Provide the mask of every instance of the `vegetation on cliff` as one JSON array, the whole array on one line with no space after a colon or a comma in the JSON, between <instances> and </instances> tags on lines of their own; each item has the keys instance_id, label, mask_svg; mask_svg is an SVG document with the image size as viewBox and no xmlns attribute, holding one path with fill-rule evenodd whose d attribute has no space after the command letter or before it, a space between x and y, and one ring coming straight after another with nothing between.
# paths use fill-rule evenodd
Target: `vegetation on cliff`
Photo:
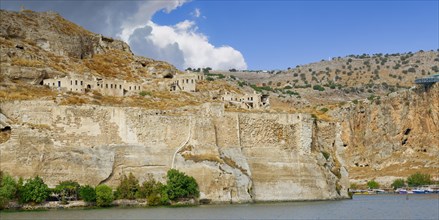
<instances>
[{"instance_id":1,"label":"vegetation on cliff","mask_svg":"<svg viewBox=\"0 0 439 220\"><path fill-rule=\"evenodd\" d=\"M166 205L184 200L199 198L199 192L198 185L194 178L174 169L167 171L167 184L163 184L150 177L140 185L138 180L131 172L128 176L124 175L115 191L109 186L102 183L94 188L88 185L82 186L78 183L74 181L64 181L59 183L55 188L51 189L45 184L42 178L38 177L26 179L25 182L21 179L17 182L13 177L6 173L0 172L0 209L7 208L10 201L17 200L21 204L30 203L35 204L54 199L59 201L63 204L67 204L71 201L82 200L91 204L95 204L100 207L111 206L115 199L142 200L146 200L149 206Z\"/></svg>"}]
</instances>

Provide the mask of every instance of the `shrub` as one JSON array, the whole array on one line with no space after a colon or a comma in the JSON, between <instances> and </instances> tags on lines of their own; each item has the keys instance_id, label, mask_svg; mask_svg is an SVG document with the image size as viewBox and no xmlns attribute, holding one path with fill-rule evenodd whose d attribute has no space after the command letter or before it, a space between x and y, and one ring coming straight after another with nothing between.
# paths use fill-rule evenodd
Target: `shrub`
<instances>
[{"instance_id":1,"label":"shrub","mask_svg":"<svg viewBox=\"0 0 439 220\"><path fill-rule=\"evenodd\" d=\"M194 198L199 197L199 194L198 185L194 178L186 175L184 173L174 169L170 169L172 170L168 170L167 175L167 190L166 190L170 200L175 200L181 198Z\"/></svg>"},{"instance_id":2,"label":"shrub","mask_svg":"<svg viewBox=\"0 0 439 220\"><path fill-rule=\"evenodd\" d=\"M367 185L369 189L378 189L380 185L379 184L379 183L374 180L371 180L367 182Z\"/></svg>"},{"instance_id":3,"label":"shrub","mask_svg":"<svg viewBox=\"0 0 439 220\"><path fill-rule=\"evenodd\" d=\"M413 73L417 72L416 71L416 69L412 67L410 68L406 71Z\"/></svg>"},{"instance_id":4,"label":"shrub","mask_svg":"<svg viewBox=\"0 0 439 220\"><path fill-rule=\"evenodd\" d=\"M37 176L33 179L28 179L20 191L20 201L24 203L31 202L41 203L42 202L46 200L46 199L49 195L50 191L48 187L44 182L39 176Z\"/></svg>"},{"instance_id":5,"label":"shrub","mask_svg":"<svg viewBox=\"0 0 439 220\"><path fill-rule=\"evenodd\" d=\"M313 88L314 90L323 91L325 90L324 87L323 87L319 85L314 85Z\"/></svg>"},{"instance_id":6,"label":"shrub","mask_svg":"<svg viewBox=\"0 0 439 220\"><path fill-rule=\"evenodd\" d=\"M80 198L87 202L95 202L96 200L96 192L94 188L94 187L87 185L86 186L82 186L79 191Z\"/></svg>"},{"instance_id":7,"label":"shrub","mask_svg":"<svg viewBox=\"0 0 439 220\"><path fill-rule=\"evenodd\" d=\"M136 194L140 186L139 187L139 182L135 176L130 172L128 178L125 174L123 177L116 191L117 197L119 199L129 199L131 200L136 198Z\"/></svg>"},{"instance_id":8,"label":"shrub","mask_svg":"<svg viewBox=\"0 0 439 220\"><path fill-rule=\"evenodd\" d=\"M359 186L355 183L351 183L349 188L353 190L359 189Z\"/></svg>"},{"instance_id":9,"label":"shrub","mask_svg":"<svg viewBox=\"0 0 439 220\"><path fill-rule=\"evenodd\" d=\"M321 152L325 159L326 159L327 161L330 156L330 154L328 152L324 151Z\"/></svg>"},{"instance_id":10,"label":"shrub","mask_svg":"<svg viewBox=\"0 0 439 220\"><path fill-rule=\"evenodd\" d=\"M96 205L101 207L106 206L110 206L112 201L114 200L112 189L108 186L104 184L100 185L99 184L96 188Z\"/></svg>"},{"instance_id":11,"label":"shrub","mask_svg":"<svg viewBox=\"0 0 439 220\"><path fill-rule=\"evenodd\" d=\"M423 185L427 185L432 183L431 178L432 177L428 174L424 174L417 172L417 173L410 175L407 179L407 184L412 187L420 186Z\"/></svg>"},{"instance_id":12,"label":"shrub","mask_svg":"<svg viewBox=\"0 0 439 220\"><path fill-rule=\"evenodd\" d=\"M146 198L149 206L154 206L163 204L167 204L169 200L167 195L163 195L167 193L166 188L167 190L166 186L150 177L148 180L143 183L138 192L137 195L138 198Z\"/></svg>"},{"instance_id":13,"label":"shrub","mask_svg":"<svg viewBox=\"0 0 439 220\"><path fill-rule=\"evenodd\" d=\"M395 179L391 185L393 189L397 189L405 186L405 180L403 179L396 179L396 181Z\"/></svg>"},{"instance_id":14,"label":"shrub","mask_svg":"<svg viewBox=\"0 0 439 220\"><path fill-rule=\"evenodd\" d=\"M325 113L330 109L327 108L323 108L319 110L323 113Z\"/></svg>"},{"instance_id":15,"label":"shrub","mask_svg":"<svg viewBox=\"0 0 439 220\"><path fill-rule=\"evenodd\" d=\"M4 208L9 202L11 200L15 198L16 198L17 192L17 184L15 180L9 175L6 173L0 172L0 210Z\"/></svg>"},{"instance_id":16,"label":"shrub","mask_svg":"<svg viewBox=\"0 0 439 220\"><path fill-rule=\"evenodd\" d=\"M138 93L140 94L138 95L143 96L147 96L145 95L151 96L151 93L146 91L142 91Z\"/></svg>"},{"instance_id":17,"label":"shrub","mask_svg":"<svg viewBox=\"0 0 439 220\"><path fill-rule=\"evenodd\" d=\"M54 192L55 192L61 196L62 201L71 200L77 200L78 198L79 191L80 187L80 185L78 182L72 181L64 181L62 182L61 182L55 187Z\"/></svg>"}]
</instances>

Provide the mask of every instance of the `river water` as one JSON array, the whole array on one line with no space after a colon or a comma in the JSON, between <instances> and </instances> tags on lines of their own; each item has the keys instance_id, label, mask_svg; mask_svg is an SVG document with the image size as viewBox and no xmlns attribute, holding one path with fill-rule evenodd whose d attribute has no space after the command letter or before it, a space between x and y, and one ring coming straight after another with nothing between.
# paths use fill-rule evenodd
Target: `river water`
<instances>
[{"instance_id":1,"label":"river water","mask_svg":"<svg viewBox=\"0 0 439 220\"><path fill-rule=\"evenodd\" d=\"M37 211L5 212L0 212L0 219L439 219L439 194L430 194L426 195L355 195L352 200L330 201L300 202L272 203L243 204L225 205L206 205L194 207L181 207L125 208L89 209L80 209Z\"/></svg>"}]
</instances>

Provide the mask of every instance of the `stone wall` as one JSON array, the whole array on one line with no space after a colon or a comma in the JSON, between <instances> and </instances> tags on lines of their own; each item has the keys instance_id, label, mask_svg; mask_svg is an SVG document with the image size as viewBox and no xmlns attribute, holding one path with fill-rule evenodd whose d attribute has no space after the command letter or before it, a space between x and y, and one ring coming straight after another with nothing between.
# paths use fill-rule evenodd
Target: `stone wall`
<instances>
[{"instance_id":1,"label":"stone wall","mask_svg":"<svg viewBox=\"0 0 439 220\"><path fill-rule=\"evenodd\" d=\"M149 174L164 182L167 170L173 167L195 177L200 186L201 198L210 199L214 202L233 202L334 199L347 197L347 173L342 160L336 160L343 155L343 148L337 124L317 124L309 115L301 114L237 113L224 111L223 107L206 105L195 114L175 115L150 114L148 110L137 108L107 107L89 105L81 106L59 106L49 101L19 101L0 104L1 111L11 123L11 135L8 141L1 144L1 169L17 176L28 177L40 175L51 187L64 180L76 180L82 184L96 185L102 182L116 187L122 175L131 172L142 181L146 180ZM322 151L329 151L332 157L326 158L322 155ZM317 132L324 131L326 136L319 139Z\"/></svg>"}]
</instances>

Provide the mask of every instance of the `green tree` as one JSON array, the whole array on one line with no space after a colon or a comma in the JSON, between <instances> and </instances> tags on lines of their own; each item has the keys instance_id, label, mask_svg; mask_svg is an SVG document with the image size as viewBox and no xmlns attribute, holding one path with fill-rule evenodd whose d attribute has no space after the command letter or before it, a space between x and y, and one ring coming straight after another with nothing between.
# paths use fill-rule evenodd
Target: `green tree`
<instances>
[{"instance_id":1,"label":"green tree","mask_svg":"<svg viewBox=\"0 0 439 220\"><path fill-rule=\"evenodd\" d=\"M0 172L0 210L4 208L9 202L11 200L17 197L17 184L14 178L6 173Z\"/></svg>"},{"instance_id":2,"label":"green tree","mask_svg":"<svg viewBox=\"0 0 439 220\"><path fill-rule=\"evenodd\" d=\"M96 192L94 188L94 187L87 185L83 186L82 186L79 191L80 198L87 202L95 202L96 200Z\"/></svg>"},{"instance_id":3,"label":"green tree","mask_svg":"<svg viewBox=\"0 0 439 220\"><path fill-rule=\"evenodd\" d=\"M162 195L164 190L166 194L166 186L152 178L153 177L149 177L149 179L143 183L136 195L137 198L146 198L149 205L153 206L167 203L167 195L163 201L162 200Z\"/></svg>"},{"instance_id":4,"label":"green tree","mask_svg":"<svg viewBox=\"0 0 439 220\"><path fill-rule=\"evenodd\" d=\"M170 200L175 200L181 198L190 198L199 197L199 194L198 185L194 178L186 175L186 174L175 169L170 169L167 173L167 193L169 197Z\"/></svg>"},{"instance_id":5,"label":"green tree","mask_svg":"<svg viewBox=\"0 0 439 220\"><path fill-rule=\"evenodd\" d=\"M407 179L407 184L412 187L420 186L425 185L431 184L432 183L431 178L432 177L428 174L424 174L417 172L417 173L410 175Z\"/></svg>"},{"instance_id":6,"label":"green tree","mask_svg":"<svg viewBox=\"0 0 439 220\"><path fill-rule=\"evenodd\" d=\"M112 189L108 186L104 184L100 185L99 184L96 188L96 205L102 207L106 206L110 206L112 202L114 199Z\"/></svg>"},{"instance_id":7,"label":"green tree","mask_svg":"<svg viewBox=\"0 0 439 220\"><path fill-rule=\"evenodd\" d=\"M20 201L24 203L31 202L40 203L46 200L46 199L49 195L50 191L48 187L44 182L39 176L34 177L36 178L31 179L27 179L26 182L20 190Z\"/></svg>"},{"instance_id":8,"label":"green tree","mask_svg":"<svg viewBox=\"0 0 439 220\"><path fill-rule=\"evenodd\" d=\"M405 186L405 180L403 179L395 179L391 185L393 189L397 189Z\"/></svg>"},{"instance_id":9,"label":"green tree","mask_svg":"<svg viewBox=\"0 0 439 220\"><path fill-rule=\"evenodd\" d=\"M55 187L54 192L60 195L62 200L62 201L73 200L78 200L78 196L80 187L80 185L78 182L69 180L70 181L65 181L61 182Z\"/></svg>"},{"instance_id":10,"label":"green tree","mask_svg":"<svg viewBox=\"0 0 439 220\"><path fill-rule=\"evenodd\" d=\"M379 183L374 180L371 180L367 182L367 185L369 189L378 189L380 185L379 184Z\"/></svg>"},{"instance_id":11,"label":"green tree","mask_svg":"<svg viewBox=\"0 0 439 220\"><path fill-rule=\"evenodd\" d=\"M116 194L118 199L128 199L132 200L136 198L136 193L139 189L139 182L137 178L130 172L128 178L125 174L123 177L118 187L117 186Z\"/></svg>"}]
</instances>

